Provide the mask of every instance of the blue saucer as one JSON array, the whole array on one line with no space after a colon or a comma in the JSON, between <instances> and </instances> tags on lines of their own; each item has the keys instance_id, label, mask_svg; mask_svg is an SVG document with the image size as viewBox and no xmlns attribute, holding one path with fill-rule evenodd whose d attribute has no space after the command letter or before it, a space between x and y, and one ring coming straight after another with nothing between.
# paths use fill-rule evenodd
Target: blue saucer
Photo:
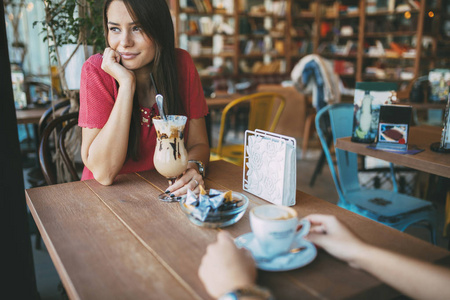
<instances>
[{"instance_id":1,"label":"blue saucer","mask_svg":"<svg viewBox=\"0 0 450 300\"><path fill-rule=\"evenodd\" d=\"M302 239L298 239L293 242L292 248L302 247L306 247L306 249L296 253L283 254L275 258L268 262L260 262L256 260L256 264L259 269L267 271L287 271L296 269L305 266L314 260L317 255L317 251L315 246L312 243ZM251 232L240 236L235 239L235 244L240 248L244 247L250 251L254 257L262 257L264 256L261 248L254 237L253 233Z\"/></svg>"}]
</instances>

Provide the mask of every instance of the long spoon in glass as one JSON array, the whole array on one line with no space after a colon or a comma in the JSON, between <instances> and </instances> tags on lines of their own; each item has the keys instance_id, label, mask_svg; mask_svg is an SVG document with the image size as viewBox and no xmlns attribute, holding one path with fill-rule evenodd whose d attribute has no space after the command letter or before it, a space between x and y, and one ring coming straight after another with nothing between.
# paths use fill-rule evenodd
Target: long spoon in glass
<instances>
[{"instance_id":1,"label":"long spoon in glass","mask_svg":"<svg viewBox=\"0 0 450 300\"><path fill-rule=\"evenodd\" d=\"M166 115L164 111L163 101L163 97L162 95L158 93L154 79L152 73L150 74L153 86L155 90L156 96L155 98L159 112L160 115L164 121L167 121L167 119Z\"/></svg>"}]
</instances>

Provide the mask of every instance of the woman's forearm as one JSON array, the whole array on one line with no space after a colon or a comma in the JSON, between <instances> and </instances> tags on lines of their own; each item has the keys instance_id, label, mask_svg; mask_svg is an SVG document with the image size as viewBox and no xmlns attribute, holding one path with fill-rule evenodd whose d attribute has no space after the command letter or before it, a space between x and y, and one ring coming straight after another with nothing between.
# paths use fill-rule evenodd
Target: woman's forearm
<instances>
[{"instance_id":1,"label":"woman's forearm","mask_svg":"<svg viewBox=\"0 0 450 300\"><path fill-rule=\"evenodd\" d=\"M440 266L435 265L372 246L365 245L363 251L359 251L359 256L350 262L370 273L402 293L414 299L449 299L450 295L450 270Z\"/></svg>"},{"instance_id":2,"label":"woman's forearm","mask_svg":"<svg viewBox=\"0 0 450 300\"><path fill-rule=\"evenodd\" d=\"M190 120L190 127L187 148L189 160L197 160L203 162L205 169L208 164L210 156L210 151L205 121L203 117L198 119L194 119Z\"/></svg>"},{"instance_id":3,"label":"woman's forearm","mask_svg":"<svg viewBox=\"0 0 450 300\"><path fill-rule=\"evenodd\" d=\"M132 104L134 92L134 85L128 85L119 88L118 95L115 103L108 120L105 125L92 140L88 148L85 164L93 174L96 180L105 185L110 185L122 168L126 158L128 145L130 124L132 112Z\"/></svg>"},{"instance_id":4,"label":"woman's forearm","mask_svg":"<svg viewBox=\"0 0 450 300\"><path fill-rule=\"evenodd\" d=\"M201 161L204 165L205 167L209 164L210 150L209 145L205 144L197 144L188 149L188 154L189 160L197 160Z\"/></svg>"}]
</instances>

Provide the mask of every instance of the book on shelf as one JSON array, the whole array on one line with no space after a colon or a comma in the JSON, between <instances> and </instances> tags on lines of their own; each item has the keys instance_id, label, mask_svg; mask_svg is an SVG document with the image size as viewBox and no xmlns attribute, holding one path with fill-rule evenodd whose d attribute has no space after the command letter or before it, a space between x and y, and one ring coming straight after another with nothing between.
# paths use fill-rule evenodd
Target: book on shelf
<instances>
[{"instance_id":1,"label":"book on shelf","mask_svg":"<svg viewBox=\"0 0 450 300\"><path fill-rule=\"evenodd\" d=\"M200 33L206 35L212 35L214 30L214 26L213 22L211 18L207 16L202 16L204 17L199 18L199 23Z\"/></svg>"},{"instance_id":2,"label":"book on shelf","mask_svg":"<svg viewBox=\"0 0 450 300\"><path fill-rule=\"evenodd\" d=\"M239 20L239 34L250 34L252 30L251 25L248 20L248 18L240 17Z\"/></svg>"},{"instance_id":3,"label":"book on shelf","mask_svg":"<svg viewBox=\"0 0 450 300\"><path fill-rule=\"evenodd\" d=\"M201 54L201 50L202 46L200 42L198 41L188 41L188 52L193 56L200 56Z\"/></svg>"},{"instance_id":4,"label":"book on shelf","mask_svg":"<svg viewBox=\"0 0 450 300\"><path fill-rule=\"evenodd\" d=\"M331 17L329 18L337 17L339 14L339 2L335 2L329 6L325 6L324 11L325 17Z\"/></svg>"},{"instance_id":5,"label":"book on shelf","mask_svg":"<svg viewBox=\"0 0 450 300\"><path fill-rule=\"evenodd\" d=\"M342 75L353 75L355 72L355 67L354 63L348 61L342 60L334 60L333 65L334 63L334 70L337 74Z\"/></svg>"},{"instance_id":6,"label":"book on shelf","mask_svg":"<svg viewBox=\"0 0 450 300\"><path fill-rule=\"evenodd\" d=\"M286 15L286 1L274 1L272 4L272 12L274 15L282 17Z\"/></svg>"},{"instance_id":7,"label":"book on shelf","mask_svg":"<svg viewBox=\"0 0 450 300\"><path fill-rule=\"evenodd\" d=\"M275 41L274 49L276 50L277 54L282 55L286 54L285 53L284 46L284 41L278 40Z\"/></svg>"},{"instance_id":8,"label":"book on shelf","mask_svg":"<svg viewBox=\"0 0 450 300\"><path fill-rule=\"evenodd\" d=\"M313 18L314 16L313 12L308 10L302 10L299 15L302 18Z\"/></svg>"},{"instance_id":9,"label":"book on shelf","mask_svg":"<svg viewBox=\"0 0 450 300\"><path fill-rule=\"evenodd\" d=\"M186 6L184 7L185 9L185 11L199 11L196 1L198 0L186 0Z\"/></svg>"},{"instance_id":10,"label":"book on shelf","mask_svg":"<svg viewBox=\"0 0 450 300\"><path fill-rule=\"evenodd\" d=\"M213 12L213 8L212 4L210 0L203 0L203 1L205 8L205 9L207 13L211 13Z\"/></svg>"},{"instance_id":11,"label":"book on shelf","mask_svg":"<svg viewBox=\"0 0 450 300\"><path fill-rule=\"evenodd\" d=\"M275 60L275 61L265 64L261 62L255 62L253 66L252 67L252 73L255 74L266 74L281 73L282 71L282 62L279 60Z\"/></svg>"},{"instance_id":12,"label":"book on shelf","mask_svg":"<svg viewBox=\"0 0 450 300\"><path fill-rule=\"evenodd\" d=\"M369 46L368 50L367 51L367 55L371 57L381 57L385 56L385 50L383 45L380 40L376 40L375 42L375 46Z\"/></svg>"},{"instance_id":13,"label":"book on shelf","mask_svg":"<svg viewBox=\"0 0 450 300\"><path fill-rule=\"evenodd\" d=\"M190 34L198 34L199 32L199 28L198 23L194 20L190 19L188 25L188 29L187 33Z\"/></svg>"},{"instance_id":14,"label":"book on shelf","mask_svg":"<svg viewBox=\"0 0 450 300\"><path fill-rule=\"evenodd\" d=\"M309 41L304 41L299 43L301 43L301 44L298 50L299 53L302 54L311 53L312 51L313 44Z\"/></svg>"},{"instance_id":15,"label":"book on shelf","mask_svg":"<svg viewBox=\"0 0 450 300\"><path fill-rule=\"evenodd\" d=\"M357 45L354 41L348 40L345 45L337 45L336 48L335 54L347 56L351 54L355 54L357 49Z\"/></svg>"},{"instance_id":16,"label":"book on shelf","mask_svg":"<svg viewBox=\"0 0 450 300\"><path fill-rule=\"evenodd\" d=\"M374 66L368 66L365 68L365 72L364 75L369 78L382 79L386 79L386 71L385 69Z\"/></svg>"},{"instance_id":17,"label":"book on shelf","mask_svg":"<svg viewBox=\"0 0 450 300\"><path fill-rule=\"evenodd\" d=\"M390 12L394 12L395 10L395 8L396 0L388 0L388 11Z\"/></svg>"},{"instance_id":18,"label":"book on shelf","mask_svg":"<svg viewBox=\"0 0 450 300\"><path fill-rule=\"evenodd\" d=\"M197 11L202 13L207 11L206 10L206 9L203 1L201 0L193 0L194 6L197 10Z\"/></svg>"},{"instance_id":19,"label":"book on shelf","mask_svg":"<svg viewBox=\"0 0 450 300\"><path fill-rule=\"evenodd\" d=\"M340 4L338 7L339 16L340 15L355 15L359 13L359 9L358 6L348 5L344 5Z\"/></svg>"},{"instance_id":20,"label":"book on shelf","mask_svg":"<svg viewBox=\"0 0 450 300\"><path fill-rule=\"evenodd\" d=\"M201 56L202 55L211 55L213 54L213 50L212 47L208 47L202 46L200 49Z\"/></svg>"},{"instance_id":21,"label":"book on shelf","mask_svg":"<svg viewBox=\"0 0 450 300\"><path fill-rule=\"evenodd\" d=\"M317 53L322 54L330 53L334 53L334 45L330 42L323 42L318 46L317 51Z\"/></svg>"},{"instance_id":22,"label":"book on shelf","mask_svg":"<svg viewBox=\"0 0 450 300\"><path fill-rule=\"evenodd\" d=\"M244 51L244 54L248 55L248 54L252 53L252 52L254 48L254 41L252 40L248 40L246 43Z\"/></svg>"}]
</instances>

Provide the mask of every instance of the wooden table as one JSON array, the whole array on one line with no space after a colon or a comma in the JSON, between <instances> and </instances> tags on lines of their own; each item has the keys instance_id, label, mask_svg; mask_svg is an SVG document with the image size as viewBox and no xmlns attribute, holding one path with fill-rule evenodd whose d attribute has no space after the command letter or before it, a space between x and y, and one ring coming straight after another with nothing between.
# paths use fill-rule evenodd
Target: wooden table
<instances>
[{"instance_id":1,"label":"wooden table","mask_svg":"<svg viewBox=\"0 0 450 300\"><path fill-rule=\"evenodd\" d=\"M350 137L342 138L337 139L336 144L337 148L355 153L380 159L400 165L440 176L450 178L450 154L438 153L430 150L430 145L435 142L439 142L441 138L442 128L433 126L421 125L423 126L412 127L410 128L409 139L409 145L415 145L421 149L425 149L424 151L413 155L398 154L379 150L369 149L367 144L352 142Z\"/></svg>"},{"instance_id":2,"label":"wooden table","mask_svg":"<svg viewBox=\"0 0 450 300\"><path fill-rule=\"evenodd\" d=\"M164 203L157 200L157 195L167 187L167 181L154 170L145 172L120 175L112 186L103 186L93 180L35 188L26 190L27 202L70 299L210 299L197 275L198 266L208 244L216 240L217 230L201 228L191 223L183 213L178 203ZM259 284L270 287L277 299L388 299L397 296L397 292L363 271L354 269L319 249L317 258L310 264L302 268L287 272L258 272ZM421 259L446 265L450 265L450 252L406 234L375 222L297 190L297 203L294 207L302 217L312 213L335 214L371 243ZM205 181L207 188L231 189L242 192L242 168L222 161L211 162ZM267 202L245 192L250 200L249 209L238 223L224 229L236 237L250 231L248 211L253 207Z\"/></svg>"},{"instance_id":3,"label":"wooden table","mask_svg":"<svg viewBox=\"0 0 450 300\"><path fill-rule=\"evenodd\" d=\"M206 101L209 109L222 109L232 101L244 96L246 95L236 94L219 94L214 98L206 98Z\"/></svg>"},{"instance_id":4,"label":"wooden table","mask_svg":"<svg viewBox=\"0 0 450 300\"><path fill-rule=\"evenodd\" d=\"M20 110L16 110L17 125L18 124L38 124L42 115L48 109L46 108L38 107L40 108L32 108Z\"/></svg>"},{"instance_id":5,"label":"wooden table","mask_svg":"<svg viewBox=\"0 0 450 300\"><path fill-rule=\"evenodd\" d=\"M41 117L52 105L51 103L46 104L48 105L43 106L39 106L31 105L24 109L20 110L16 109L16 112L17 124L33 124L38 125ZM55 105L59 103L67 100L67 98L60 98L54 102ZM73 91L71 92L75 92L77 91Z\"/></svg>"}]
</instances>

